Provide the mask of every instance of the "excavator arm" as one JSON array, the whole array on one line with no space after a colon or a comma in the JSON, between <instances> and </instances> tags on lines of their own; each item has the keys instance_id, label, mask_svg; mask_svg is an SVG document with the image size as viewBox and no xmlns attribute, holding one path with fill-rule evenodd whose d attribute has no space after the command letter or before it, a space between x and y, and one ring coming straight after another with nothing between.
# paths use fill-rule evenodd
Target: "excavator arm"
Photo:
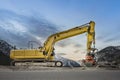
<instances>
[{"instance_id":1,"label":"excavator arm","mask_svg":"<svg viewBox=\"0 0 120 80\"><path fill-rule=\"evenodd\" d=\"M51 55L54 50L54 46L56 42L70 37L82 34L86 32L87 32L87 51L88 53L93 49L91 48L92 44L95 44L95 27L94 29L95 25L95 22L93 21L89 21L91 22L80 26L78 26L76 27L68 30L57 33L50 36L48 38L45 42L44 45L41 50L44 51L44 54L49 57L47 58L49 59Z\"/></svg>"},{"instance_id":2,"label":"excavator arm","mask_svg":"<svg viewBox=\"0 0 120 80\"><path fill-rule=\"evenodd\" d=\"M92 22L91 21L90 26L88 29L87 40L87 53L89 53L93 50L95 49L95 24L96 23ZM94 47L93 48L91 47L93 44Z\"/></svg>"}]
</instances>

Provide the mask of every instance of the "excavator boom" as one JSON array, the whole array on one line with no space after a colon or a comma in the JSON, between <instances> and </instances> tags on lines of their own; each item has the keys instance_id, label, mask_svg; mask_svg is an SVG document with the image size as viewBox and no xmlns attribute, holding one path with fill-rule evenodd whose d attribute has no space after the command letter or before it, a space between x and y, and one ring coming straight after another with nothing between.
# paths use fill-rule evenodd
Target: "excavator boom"
<instances>
[{"instance_id":1,"label":"excavator boom","mask_svg":"<svg viewBox=\"0 0 120 80\"><path fill-rule=\"evenodd\" d=\"M79 26L78 26L74 28L64 31L54 34L48 37L49 38L45 41L44 46L42 50L47 52L44 52L49 56L50 56L53 50L54 46L54 44L58 41L71 37L82 34L86 32L87 32L87 51L88 53L92 50L91 45L93 44L94 46L95 42L95 22L91 21L92 22Z\"/></svg>"}]
</instances>

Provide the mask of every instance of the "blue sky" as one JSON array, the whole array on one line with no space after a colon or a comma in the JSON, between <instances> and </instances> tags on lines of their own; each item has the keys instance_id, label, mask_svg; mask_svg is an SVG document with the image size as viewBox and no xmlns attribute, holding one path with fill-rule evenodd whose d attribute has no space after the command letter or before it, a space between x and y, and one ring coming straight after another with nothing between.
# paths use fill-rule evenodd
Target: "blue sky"
<instances>
[{"instance_id":1,"label":"blue sky","mask_svg":"<svg viewBox=\"0 0 120 80\"><path fill-rule=\"evenodd\" d=\"M120 44L120 40L119 35L120 37L120 30L119 32L120 26L120 4L120 0L0 0L0 9L5 10L7 10L15 12L16 14L28 16L33 16L40 15L38 16L44 18L52 23L58 25L61 30L69 29L70 28L87 23L91 20L95 21L96 23L96 43L99 48L103 45L104 47L108 45L118 45ZM81 39L81 37L80 37L76 39ZM76 42L77 44L77 41Z\"/></svg>"}]
</instances>

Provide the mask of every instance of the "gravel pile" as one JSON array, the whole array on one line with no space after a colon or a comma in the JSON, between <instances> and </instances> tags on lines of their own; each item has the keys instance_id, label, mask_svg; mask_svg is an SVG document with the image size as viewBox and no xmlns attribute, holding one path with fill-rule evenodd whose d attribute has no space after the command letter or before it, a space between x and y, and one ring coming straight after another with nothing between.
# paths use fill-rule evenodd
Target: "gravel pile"
<instances>
[{"instance_id":1,"label":"gravel pile","mask_svg":"<svg viewBox=\"0 0 120 80\"><path fill-rule=\"evenodd\" d=\"M56 56L56 60L59 60L63 62L63 66L66 67L80 67L80 64L78 62L68 59L62 57L58 55Z\"/></svg>"}]
</instances>

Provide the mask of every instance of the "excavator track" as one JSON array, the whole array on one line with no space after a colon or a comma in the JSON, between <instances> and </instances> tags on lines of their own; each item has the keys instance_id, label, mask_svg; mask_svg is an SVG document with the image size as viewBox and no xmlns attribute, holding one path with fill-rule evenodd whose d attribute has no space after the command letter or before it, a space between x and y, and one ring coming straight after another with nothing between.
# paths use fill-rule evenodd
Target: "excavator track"
<instances>
[{"instance_id":1,"label":"excavator track","mask_svg":"<svg viewBox=\"0 0 120 80\"><path fill-rule=\"evenodd\" d=\"M63 65L64 64L60 61L49 61L38 59L33 59L35 60L31 59L27 59L25 60L14 60L11 62L11 66L36 66L49 67L62 67Z\"/></svg>"}]
</instances>

